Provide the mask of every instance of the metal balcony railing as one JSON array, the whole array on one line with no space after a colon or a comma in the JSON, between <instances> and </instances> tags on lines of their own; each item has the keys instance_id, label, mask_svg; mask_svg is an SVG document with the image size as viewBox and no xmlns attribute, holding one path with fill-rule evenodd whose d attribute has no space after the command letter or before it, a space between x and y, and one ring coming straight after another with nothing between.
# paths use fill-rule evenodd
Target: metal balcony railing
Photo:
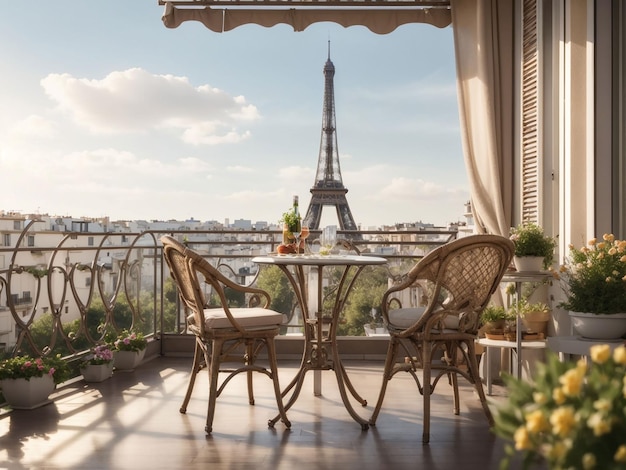
<instances>
[{"instance_id":1,"label":"metal balcony railing","mask_svg":"<svg viewBox=\"0 0 626 470\"><path fill-rule=\"evenodd\" d=\"M164 262L159 237L166 233L175 237L205 257L222 271L241 284L256 284L262 276L261 270L250 260L255 256L273 252L282 240L282 232L275 230L223 230L201 231L193 230L95 233L83 232L36 231L36 246L31 246L35 221L29 221L21 233L12 236L16 241L15 246L0 246L0 282L0 343L4 343L5 355L28 353L36 356L52 352L71 358L78 358L96 344L125 328L140 331L149 337L161 339L187 335L185 317ZM457 231L427 230L400 230L396 231L338 231L338 238L349 239L360 253L370 253L387 258L390 262L384 268L384 287L407 271L414 262L435 247L456 238ZM297 309L294 296L289 306L285 308L285 333L299 329L293 314ZM312 230L309 240L314 244L320 233ZM372 306L366 306L367 314L377 307L374 300ZM327 284L332 291L332 278ZM362 324L370 319L360 318Z\"/></svg>"}]
</instances>

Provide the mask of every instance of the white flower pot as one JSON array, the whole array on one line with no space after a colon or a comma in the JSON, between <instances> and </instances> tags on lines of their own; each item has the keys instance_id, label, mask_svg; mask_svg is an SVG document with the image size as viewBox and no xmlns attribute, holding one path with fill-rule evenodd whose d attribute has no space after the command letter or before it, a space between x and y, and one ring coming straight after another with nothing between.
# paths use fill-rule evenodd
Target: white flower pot
<instances>
[{"instance_id":1,"label":"white flower pot","mask_svg":"<svg viewBox=\"0 0 626 470\"><path fill-rule=\"evenodd\" d=\"M83 379L87 382L101 382L111 377L113 370L113 361L105 364L88 364L81 368L80 370L83 376Z\"/></svg>"},{"instance_id":2,"label":"white flower pot","mask_svg":"<svg viewBox=\"0 0 626 470\"><path fill-rule=\"evenodd\" d=\"M626 313L608 314L599 314L575 312L569 312L573 328L577 334L586 339L609 340L619 340L626 332Z\"/></svg>"},{"instance_id":3,"label":"white flower pot","mask_svg":"<svg viewBox=\"0 0 626 470\"><path fill-rule=\"evenodd\" d=\"M132 370L140 364L144 357L145 353L145 349L139 351L114 351L114 366L116 370Z\"/></svg>"},{"instance_id":4,"label":"white flower pot","mask_svg":"<svg viewBox=\"0 0 626 470\"><path fill-rule=\"evenodd\" d=\"M537 256L521 256L523 257L514 256L514 264L518 272L537 272L543 270L543 264L544 258Z\"/></svg>"},{"instance_id":5,"label":"white flower pot","mask_svg":"<svg viewBox=\"0 0 626 470\"><path fill-rule=\"evenodd\" d=\"M28 410L40 407L51 402L49 395L55 390L55 384L52 376L46 374L41 377L32 377L28 380L24 378L16 379L7 379L0 381L0 386L2 389L2 393L7 403L14 409L21 409Z\"/></svg>"}]
</instances>

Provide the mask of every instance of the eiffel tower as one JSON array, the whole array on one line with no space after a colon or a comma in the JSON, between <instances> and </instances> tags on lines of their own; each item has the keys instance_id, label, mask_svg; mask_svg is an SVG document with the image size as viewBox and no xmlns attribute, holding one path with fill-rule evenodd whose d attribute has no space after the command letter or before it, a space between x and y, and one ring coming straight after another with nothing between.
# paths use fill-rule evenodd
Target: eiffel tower
<instances>
[{"instance_id":1,"label":"eiffel tower","mask_svg":"<svg viewBox=\"0 0 626 470\"><path fill-rule=\"evenodd\" d=\"M339 224L341 230L358 230L348 204L346 196L348 190L343 186L337 144L335 109L334 98L334 80L335 68L330 58L330 40L328 46L328 58L324 67L325 85L321 140L315 184L310 190L312 197L308 207L304 221L313 230L319 229L321 214L324 206L332 206L336 208Z\"/></svg>"}]
</instances>

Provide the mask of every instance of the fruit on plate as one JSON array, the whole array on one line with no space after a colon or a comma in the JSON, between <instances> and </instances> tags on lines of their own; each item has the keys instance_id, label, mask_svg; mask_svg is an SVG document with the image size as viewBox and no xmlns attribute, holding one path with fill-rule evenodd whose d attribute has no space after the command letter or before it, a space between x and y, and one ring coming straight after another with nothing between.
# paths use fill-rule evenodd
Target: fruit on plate
<instances>
[{"instance_id":1,"label":"fruit on plate","mask_svg":"<svg viewBox=\"0 0 626 470\"><path fill-rule=\"evenodd\" d=\"M282 254L291 254L295 253L294 246L290 244L279 244L277 248L277 253Z\"/></svg>"}]
</instances>

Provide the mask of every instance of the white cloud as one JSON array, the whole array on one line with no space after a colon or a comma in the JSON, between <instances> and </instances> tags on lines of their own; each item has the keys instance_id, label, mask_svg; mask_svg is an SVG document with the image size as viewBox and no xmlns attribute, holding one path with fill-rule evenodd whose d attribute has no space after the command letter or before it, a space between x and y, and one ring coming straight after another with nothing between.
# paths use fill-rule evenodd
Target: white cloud
<instances>
[{"instance_id":1,"label":"white cloud","mask_svg":"<svg viewBox=\"0 0 626 470\"><path fill-rule=\"evenodd\" d=\"M74 77L69 74L50 74L40 82L48 96L58 104L60 109L69 114L76 124L87 128L94 133L121 133L142 132L157 129L182 129L182 140L195 145L202 144L210 145L237 142L250 136L249 131L237 128L260 117L255 106L248 104L243 96L232 96L222 90L205 85L193 87L187 78L171 75L154 75L140 68L133 68L123 71L114 71L101 80Z\"/></svg>"},{"instance_id":2,"label":"white cloud","mask_svg":"<svg viewBox=\"0 0 626 470\"><path fill-rule=\"evenodd\" d=\"M39 115L31 115L15 123L9 131L10 135L14 137L23 138L35 137L40 138L51 138L57 135L57 130L56 125L54 122Z\"/></svg>"},{"instance_id":3,"label":"white cloud","mask_svg":"<svg viewBox=\"0 0 626 470\"><path fill-rule=\"evenodd\" d=\"M284 180L295 180L295 181L308 179L312 181L316 171L309 167L293 166L288 167L280 168L278 173L280 178Z\"/></svg>"},{"instance_id":4,"label":"white cloud","mask_svg":"<svg viewBox=\"0 0 626 470\"><path fill-rule=\"evenodd\" d=\"M236 173L251 173L255 171L252 167L248 167L239 165L234 165L236 166L227 166L225 170Z\"/></svg>"},{"instance_id":5,"label":"white cloud","mask_svg":"<svg viewBox=\"0 0 626 470\"><path fill-rule=\"evenodd\" d=\"M433 182L420 179L416 179L403 177L397 177L391 179L390 183L382 187L379 192L380 196L393 200L406 200L427 199L432 200L443 197L452 196L456 197L462 190Z\"/></svg>"}]
</instances>

